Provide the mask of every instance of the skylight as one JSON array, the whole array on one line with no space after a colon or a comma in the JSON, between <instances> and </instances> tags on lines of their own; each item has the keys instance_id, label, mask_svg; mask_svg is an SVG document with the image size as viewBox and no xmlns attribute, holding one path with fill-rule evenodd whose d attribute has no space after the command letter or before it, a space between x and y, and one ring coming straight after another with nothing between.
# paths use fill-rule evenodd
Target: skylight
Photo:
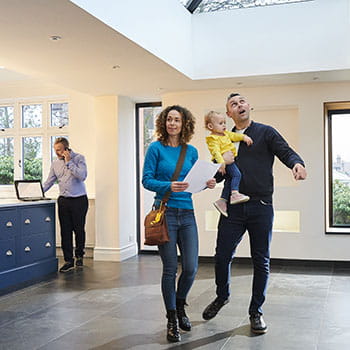
<instances>
[{"instance_id":1,"label":"skylight","mask_svg":"<svg viewBox=\"0 0 350 350\"><path fill-rule=\"evenodd\" d=\"M196 2L200 4L194 9L194 13L210 12L224 10L229 10L243 8L258 7L263 6L285 4L311 1L313 0L203 0ZM183 5L187 8L193 3L193 0L180 0Z\"/></svg>"}]
</instances>

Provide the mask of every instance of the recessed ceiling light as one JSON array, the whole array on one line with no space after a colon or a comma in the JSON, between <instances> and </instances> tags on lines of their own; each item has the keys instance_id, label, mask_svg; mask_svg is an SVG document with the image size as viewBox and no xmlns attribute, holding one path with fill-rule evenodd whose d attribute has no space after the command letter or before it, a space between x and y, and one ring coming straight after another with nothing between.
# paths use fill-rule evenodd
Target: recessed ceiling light
<instances>
[{"instance_id":1,"label":"recessed ceiling light","mask_svg":"<svg viewBox=\"0 0 350 350\"><path fill-rule=\"evenodd\" d=\"M116 65L112 66L112 69L118 69L121 67L119 65Z\"/></svg>"},{"instance_id":2,"label":"recessed ceiling light","mask_svg":"<svg viewBox=\"0 0 350 350\"><path fill-rule=\"evenodd\" d=\"M51 37L50 35L50 40L54 41L58 41L62 39L62 37L58 35L52 35Z\"/></svg>"},{"instance_id":3,"label":"recessed ceiling light","mask_svg":"<svg viewBox=\"0 0 350 350\"><path fill-rule=\"evenodd\" d=\"M5 69L5 66L0 66L0 69Z\"/></svg>"}]
</instances>

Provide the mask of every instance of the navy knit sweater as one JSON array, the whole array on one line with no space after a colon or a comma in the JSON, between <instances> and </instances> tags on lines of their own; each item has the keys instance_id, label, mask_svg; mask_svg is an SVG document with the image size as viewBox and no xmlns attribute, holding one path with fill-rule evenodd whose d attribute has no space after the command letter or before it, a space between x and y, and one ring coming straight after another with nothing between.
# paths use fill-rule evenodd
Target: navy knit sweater
<instances>
[{"instance_id":1,"label":"navy knit sweater","mask_svg":"<svg viewBox=\"0 0 350 350\"><path fill-rule=\"evenodd\" d=\"M238 154L236 158L236 163L242 174L242 178L240 184L240 192L250 196L252 200L263 200L268 202L272 202L272 196L274 188L272 170L275 156L289 168L293 168L296 163L304 164L303 160L294 150L290 148L288 144L280 134L273 127L252 121L250 125L244 133L253 139L253 144L249 146L242 142L240 144ZM220 182L220 177L216 179ZM234 127L232 131L236 131Z\"/></svg>"}]
</instances>

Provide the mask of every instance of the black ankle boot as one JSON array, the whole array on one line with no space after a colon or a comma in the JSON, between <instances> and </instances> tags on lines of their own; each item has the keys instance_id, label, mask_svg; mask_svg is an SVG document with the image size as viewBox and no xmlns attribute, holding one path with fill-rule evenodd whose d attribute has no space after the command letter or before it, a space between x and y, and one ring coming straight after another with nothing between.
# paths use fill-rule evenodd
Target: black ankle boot
<instances>
[{"instance_id":1,"label":"black ankle boot","mask_svg":"<svg viewBox=\"0 0 350 350\"><path fill-rule=\"evenodd\" d=\"M167 310L167 316L168 320L167 327L167 340L170 342L179 342L181 339L180 333L179 332L178 323L176 315L176 310Z\"/></svg>"},{"instance_id":2,"label":"black ankle boot","mask_svg":"<svg viewBox=\"0 0 350 350\"><path fill-rule=\"evenodd\" d=\"M185 299L178 299L177 297L176 301L176 305L177 317L179 322L179 326L182 330L189 331L191 330L191 324L188 317L185 312L185 305L187 305Z\"/></svg>"}]
</instances>

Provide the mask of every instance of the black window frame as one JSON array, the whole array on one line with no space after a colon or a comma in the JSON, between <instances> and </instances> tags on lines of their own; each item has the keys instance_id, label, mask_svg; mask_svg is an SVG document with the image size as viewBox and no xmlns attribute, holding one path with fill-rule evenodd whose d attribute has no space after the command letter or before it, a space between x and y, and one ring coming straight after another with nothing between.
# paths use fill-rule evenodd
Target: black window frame
<instances>
[{"instance_id":1,"label":"black window frame","mask_svg":"<svg viewBox=\"0 0 350 350\"><path fill-rule=\"evenodd\" d=\"M350 223L342 225L340 224L334 224L333 209L333 167L334 159L333 161L332 138L332 116L342 114L350 114L350 102L339 102L337 108L337 103L333 103L325 104L326 130L327 148L328 152L326 152L327 159L326 162L327 166L326 169L327 173L325 178L326 180L326 188L328 201L325 206L327 211L326 216L326 234L350 234Z\"/></svg>"},{"instance_id":2,"label":"black window frame","mask_svg":"<svg viewBox=\"0 0 350 350\"><path fill-rule=\"evenodd\" d=\"M155 107L161 107L163 103L159 102L146 102L142 103L135 103L135 116L136 120L135 124L136 130L136 169L137 185L136 195L137 205L137 214L136 218L137 222L137 235L138 253L143 252L147 252L147 251L140 249L141 245L141 226L143 223L143 218L141 218L141 212L140 208L141 200L141 185L140 187L141 180L141 176L140 153L139 154L140 147L140 111L139 113L140 108Z\"/></svg>"}]
</instances>

